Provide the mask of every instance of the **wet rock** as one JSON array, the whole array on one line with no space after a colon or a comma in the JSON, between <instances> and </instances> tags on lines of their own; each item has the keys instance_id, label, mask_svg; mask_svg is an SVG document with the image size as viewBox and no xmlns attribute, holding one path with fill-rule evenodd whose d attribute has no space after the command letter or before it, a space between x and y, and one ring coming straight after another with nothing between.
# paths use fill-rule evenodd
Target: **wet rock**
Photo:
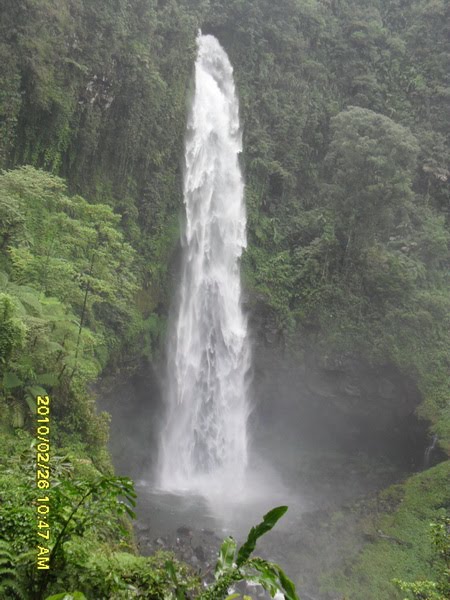
<instances>
[{"instance_id":1,"label":"wet rock","mask_svg":"<svg viewBox=\"0 0 450 600\"><path fill-rule=\"evenodd\" d=\"M176 531L179 536L190 537L192 536L192 530L185 526L179 526Z\"/></svg>"},{"instance_id":2,"label":"wet rock","mask_svg":"<svg viewBox=\"0 0 450 600\"><path fill-rule=\"evenodd\" d=\"M206 555L205 557L205 552L202 546L198 545L194 550L194 553L198 560L203 561L205 561Z\"/></svg>"},{"instance_id":3,"label":"wet rock","mask_svg":"<svg viewBox=\"0 0 450 600\"><path fill-rule=\"evenodd\" d=\"M349 382L346 382L342 388L342 391L349 396L356 397L361 397L362 393L360 387L356 385Z\"/></svg>"}]
</instances>

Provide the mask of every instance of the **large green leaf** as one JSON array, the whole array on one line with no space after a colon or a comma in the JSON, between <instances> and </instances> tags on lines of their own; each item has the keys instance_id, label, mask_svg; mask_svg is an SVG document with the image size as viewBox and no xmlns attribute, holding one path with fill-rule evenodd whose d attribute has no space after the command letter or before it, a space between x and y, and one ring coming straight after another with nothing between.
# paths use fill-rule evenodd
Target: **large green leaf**
<instances>
[{"instance_id":1,"label":"large green leaf","mask_svg":"<svg viewBox=\"0 0 450 600\"><path fill-rule=\"evenodd\" d=\"M216 580L224 573L229 570L233 568L233 563L234 563L237 545L235 540L231 537L227 537L223 542L221 546L219 555L217 563L215 569L215 576Z\"/></svg>"},{"instance_id":2,"label":"large green leaf","mask_svg":"<svg viewBox=\"0 0 450 600\"><path fill-rule=\"evenodd\" d=\"M37 375L36 380L38 384L52 386L57 385L58 381L58 375L55 373L42 373L44 374Z\"/></svg>"},{"instance_id":3,"label":"large green leaf","mask_svg":"<svg viewBox=\"0 0 450 600\"><path fill-rule=\"evenodd\" d=\"M236 563L238 567L245 563L251 555L255 548L257 539L272 529L281 517L285 514L288 509L288 506L281 506L273 509L265 515L262 522L250 530L247 540L240 548L237 556Z\"/></svg>"},{"instance_id":4,"label":"large green leaf","mask_svg":"<svg viewBox=\"0 0 450 600\"><path fill-rule=\"evenodd\" d=\"M245 568L253 569L258 571L257 575L244 571L244 575L247 581L252 581L261 585L270 593L272 597L279 591L283 593L286 600L299 600L294 584L286 575L279 565L272 563L260 558L253 558L246 563Z\"/></svg>"},{"instance_id":5,"label":"large green leaf","mask_svg":"<svg viewBox=\"0 0 450 600\"><path fill-rule=\"evenodd\" d=\"M167 572L172 582L176 585L178 585L178 578L177 576L175 567L172 561L168 560L170 561L166 561L165 566Z\"/></svg>"},{"instance_id":6,"label":"large green leaf","mask_svg":"<svg viewBox=\"0 0 450 600\"><path fill-rule=\"evenodd\" d=\"M48 395L46 390L40 386L34 385L26 388L27 392L34 398L38 396L44 396Z\"/></svg>"},{"instance_id":7,"label":"large green leaf","mask_svg":"<svg viewBox=\"0 0 450 600\"><path fill-rule=\"evenodd\" d=\"M36 400L34 396L28 393L25 397L25 400L27 405L29 409L32 414L36 414L37 412Z\"/></svg>"},{"instance_id":8,"label":"large green leaf","mask_svg":"<svg viewBox=\"0 0 450 600\"><path fill-rule=\"evenodd\" d=\"M276 575L267 570L264 570L255 575L256 574L245 574L245 581L250 582L257 584L261 586L273 597L280 591L280 586L277 579Z\"/></svg>"},{"instance_id":9,"label":"large green leaf","mask_svg":"<svg viewBox=\"0 0 450 600\"><path fill-rule=\"evenodd\" d=\"M176 572L175 566L173 562L169 560L164 564L171 580L175 587L175 591L169 595L170 600L185 600L186 597L183 590L183 586L181 585Z\"/></svg>"},{"instance_id":10,"label":"large green leaf","mask_svg":"<svg viewBox=\"0 0 450 600\"><path fill-rule=\"evenodd\" d=\"M8 390L13 389L19 387L23 385L23 381L22 381L18 378L16 374L10 372L6 372L4 375L3 380L3 387Z\"/></svg>"},{"instance_id":11,"label":"large green leaf","mask_svg":"<svg viewBox=\"0 0 450 600\"><path fill-rule=\"evenodd\" d=\"M299 597L297 595L294 583L288 578L281 568L276 565L275 567L278 573L279 578L285 598L285 600L299 600Z\"/></svg>"}]
</instances>

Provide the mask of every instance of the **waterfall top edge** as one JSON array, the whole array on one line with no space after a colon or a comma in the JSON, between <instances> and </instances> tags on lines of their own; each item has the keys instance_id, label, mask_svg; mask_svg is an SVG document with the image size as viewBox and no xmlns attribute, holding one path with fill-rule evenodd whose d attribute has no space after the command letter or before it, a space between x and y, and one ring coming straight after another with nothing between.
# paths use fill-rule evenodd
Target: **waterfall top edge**
<instances>
[{"instance_id":1,"label":"waterfall top edge","mask_svg":"<svg viewBox=\"0 0 450 600\"><path fill-rule=\"evenodd\" d=\"M234 71L228 56L225 50L216 37L211 34L202 34L200 30L196 40L198 50L197 59L197 63L203 65L212 75L217 74L221 79L225 76L232 79Z\"/></svg>"}]
</instances>

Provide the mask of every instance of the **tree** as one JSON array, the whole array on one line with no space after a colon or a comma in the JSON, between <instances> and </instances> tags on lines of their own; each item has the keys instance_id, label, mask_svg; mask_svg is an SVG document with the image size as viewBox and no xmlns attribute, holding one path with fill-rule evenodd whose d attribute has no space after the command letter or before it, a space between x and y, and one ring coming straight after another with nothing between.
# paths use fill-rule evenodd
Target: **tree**
<instances>
[{"instance_id":1,"label":"tree","mask_svg":"<svg viewBox=\"0 0 450 600\"><path fill-rule=\"evenodd\" d=\"M385 116L363 108L350 107L331 120L332 139L325 161L329 184L323 188L327 203L336 216L337 234L344 252L344 261L355 262L364 250L377 242L386 242L403 226L408 224L408 210L413 199L412 185L418 150L417 142L409 130Z\"/></svg>"},{"instance_id":2,"label":"tree","mask_svg":"<svg viewBox=\"0 0 450 600\"><path fill-rule=\"evenodd\" d=\"M87 325L100 331L115 330L116 335L124 328L137 287L133 264L136 255L129 244L125 242L119 228L120 217L108 206L100 204L92 205L79 196L67 197L64 183L61 179L30 167L23 168L0 175L0 190L14 200L26 222L26 239L9 244L9 255L11 260L13 278L18 282L33 286L44 294L52 296L69 305L79 318L80 332Z\"/></svg>"},{"instance_id":3,"label":"tree","mask_svg":"<svg viewBox=\"0 0 450 600\"><path fill-rule=\"evenodd\" d=\"M19 351L23 347L25 339L25 327L22 321L15 316L16 309L13 299L9 294L0 293L0 381L2 380L4 372L8 369L11 359L15 351Z\"/></svg>"}]
</instances>

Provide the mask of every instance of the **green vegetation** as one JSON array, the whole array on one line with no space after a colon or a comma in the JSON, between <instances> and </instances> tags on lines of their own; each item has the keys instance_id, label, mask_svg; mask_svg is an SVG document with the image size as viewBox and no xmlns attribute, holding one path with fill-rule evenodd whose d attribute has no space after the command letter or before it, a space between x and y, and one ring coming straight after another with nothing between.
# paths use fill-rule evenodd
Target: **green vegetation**
<instances>
[{"instance_id":1,"label":"green vegetation","mask_svg":"<svg viewBox=\"0 0 450 600\"><path fill-rule=\"evenodd\" d=\"M119 339L139 317L132 308L136 285L134 270L135 251L125 241L117 226L119 219L107 205L90 205L80 197L67 197L63 180L28 166L0 175L1 208L4 215L1 237L5 252L0 258L0 279L2 283L0 332L3 351L0 369L3 384L0 393L0 400L4 414L12 416L5 421L16 427L31 424L36 394L51 393L57 400L52 408L55 427L62 425L61 432L82 433L90 447L102 449L106 438L106 422L104 417L95 415L87 389L105 366L119 344Z\"/></svg>"},{"instance_id":2,"label":"green vegetation","mask_svg":"<svg viewBox=\"0 0 450 600\"><path fill-rule=\"evenodd\" d=\"M47 392L52 398L56 514L60 530L83 490L91 489L104 515L100 524L88 497L70 523L70 535L58 548L56 579L47 580L48 595L69 588L89 597L159 597L174 590L167 556L145 559L123 551L132 545L110 487L101 500L98 481L113 475L107 451L108 417L95 411L92 385L103 372L131 372L162 349L174 275L181 199L181 157L188 90L198 28L218 35L234 65L243 123L249 247L242 261L249 307L259 326L257 343L263 344L268 330L275 344L304 364L307 356L358 357L375 370L388 364L412 382L422 397L418 415L428 420L443 452L450 454L449 367L450 330L449 233L449 5L445 0L166 0L26 0L3 3L0 18L0 169L0 278L0 533L1 594L20 595L32 579L29 551L35 542L30 481L35 395ZM358 600L410 597L434 599L447 593L442 572L445 531L438 520L448 509L448 462L413 477L385 494L402 494L403 504L380 515L379 530L402 543L377 538L324 586ZM429 524L435 525L440 558L436 558L429 540ZM192 586L184 567L173 562L177 578Z\"/></svg>"},{"instance_id":3,"label":"green vegetation","mask_svg":"<svg viewBox=\"0 0 450 600\"><path fill-rule=\"evenodd\" d=\"M439 564L438 581L422 580L412 583L396 580L393 582L404 592L408 592L416 600L424 599L429 600L446 600L450 594L450 542L449 535L450 519L447 517L442 517L439 522L431 524L432 530L433 542L438 556Z\"/></svg>"},{"instance_id":4,"label":"green vegetation","mask_svg":"<svg viewBox=\"0 0 450 600\"><path fill-rule=\"evenodd\" d=\"M449 461L413 476L402 485L395 485L383 491L373 503L365 505L359 526L373 543L366 544L356 557L349 548L343 569L322 578L323 590L331 594L341 593L344 598L365 598L372 600L386 598L404 600L404 592L416 590L417 594L408 597L425 600L444 599L448 590L448 552L449 534L447 528L446 508L450 503L450 490L448 484L450 473ZM420 586L433 590L437 596L420 595Z\"/></svg>"},{"instance_id":5,"label":"green vegetation","mask_svg":"<svg viewBox=\"0 0 450 600\"><path fill-rule=\"evenodd\" d=\"M100 473L79 446L62 449L65 454L53 454L51 460L52 485L49 490L51 519L50 558L51 570L36 570L36 549L39 539L37 535L35 473L35 442L31 436L19 430L15 434L2 437L2 456L12 456L5 460L0 472L0 484L2 492L2 509L0 523L2 542L0 554L8 569L8 577L2 580L3 591L2 598L23 598L40 600L63 589L78 589L88 598L99 597L131 598L142 592L142 598L162 598L170 583L164 571L166 556L162 554L151 558L139 557L133 554L131 530L124 515L131 514L135 496L131 480ZM174 563L182 576L186 575L185 569Z\"/></svg>"}]
</instances>

